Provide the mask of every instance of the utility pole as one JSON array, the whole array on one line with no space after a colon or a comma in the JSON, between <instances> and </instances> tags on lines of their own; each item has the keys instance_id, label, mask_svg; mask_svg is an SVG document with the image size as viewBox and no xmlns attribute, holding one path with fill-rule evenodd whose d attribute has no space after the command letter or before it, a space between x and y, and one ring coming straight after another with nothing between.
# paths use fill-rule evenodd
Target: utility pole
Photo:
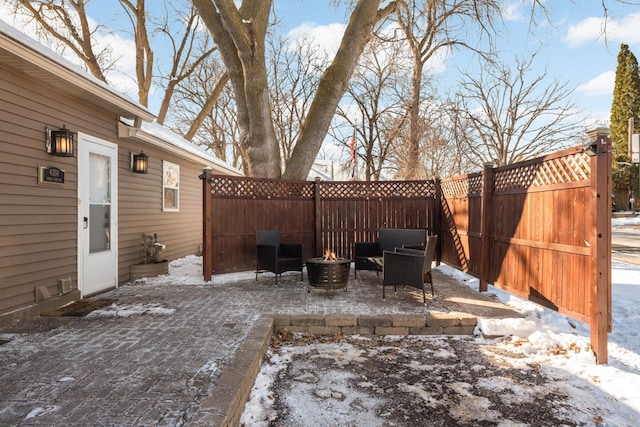
<instances>
[{"instance_id":1,"label":"utility pole","mask_svg":"<svg viewBox=\"0 0 640 427\"><path fill-rule=\"evenodd\" d=\"M634 133L634 118L630 117L628 124L628 141L629 157L632 163L638 164L638 191L635 193L640 201L640 135ZM633 205L631 207L632 214L634 210Z\"/></svg>"}]
</instances>

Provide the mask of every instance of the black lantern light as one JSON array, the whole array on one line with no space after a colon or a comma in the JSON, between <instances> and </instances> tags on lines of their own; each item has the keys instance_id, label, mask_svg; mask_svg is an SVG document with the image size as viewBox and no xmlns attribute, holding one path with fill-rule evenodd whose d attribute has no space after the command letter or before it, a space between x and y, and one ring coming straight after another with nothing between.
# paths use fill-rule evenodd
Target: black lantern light
<instances>
[{"instance_id":1,"label":"black lantern light","mask_svg":"<svg viewBox=\"0 0 640 427\"><path fill-rule=\"evenodd\" d=\"M73 157L76 137L77 134L69 130L63 125L62 129L56 130L46 128L46 151L52 155L64 157Z\"/></svg>"},{"instance_id":2,"label":"black lantern light","mask_svg":"<svg viewBox=\"0 0 640 427\"><path fill-rule=\"evenodd\" d=\"M148 174L148 156L141 151L139 154L135 154L131 153L131 169L133 173Z\"/></svg>"}]
</instances>

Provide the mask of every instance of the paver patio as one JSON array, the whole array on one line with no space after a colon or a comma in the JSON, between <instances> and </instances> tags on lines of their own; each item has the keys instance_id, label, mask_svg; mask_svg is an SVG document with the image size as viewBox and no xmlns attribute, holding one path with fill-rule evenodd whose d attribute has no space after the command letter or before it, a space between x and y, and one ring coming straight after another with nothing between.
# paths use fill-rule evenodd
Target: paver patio
<instances>
[{"instance_id":1,"label":"paver patio","mask_svg":"<svg viewBox=\"0 0 640 427\"><path fill-rule=\"evenodd\" d=\"M382 302L380 279L374 272L361 272L356 281L351 274L348 292L337 291L331 300L322 290L309 290L296 273L283 275L277 288L273 284L273 275L263 273L258 281L248 280L212 285L125 285L97 297L114 299L124 315L127 308L136 307L143 310L125 317L41 317L0 331L0 339L7 342L0 346L0 425L36 426L41 425L100 425L163 426L195 425L202 404L212 392L217 380L230 363L257 319L264 315L330 314L335 313L368 316L383 314L412 314L461 312L486 317L513 317L517 314L483 294L479 294L434 269L435 297L422 306L422 293L403 288Z\"/></svg>"}]
</instances>

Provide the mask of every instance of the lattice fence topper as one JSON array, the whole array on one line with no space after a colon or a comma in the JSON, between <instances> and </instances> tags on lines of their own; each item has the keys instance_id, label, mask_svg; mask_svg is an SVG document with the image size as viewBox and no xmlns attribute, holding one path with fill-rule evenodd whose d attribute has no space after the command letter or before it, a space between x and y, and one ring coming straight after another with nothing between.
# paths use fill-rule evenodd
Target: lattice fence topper
<instances>
[{"instance_id":1,"label":"lattice fence topper","mask_svg":"<svg viewBox=\"0 0 640 427\"><path fill-rule=\"evenodd\" d=\"M314 186L313 182L273 180L263 179L257 180L252 178L215 176L210 179L211 193L214 197L233 198L249 198L272 199L283 198L314 199Z\"/></svg>"},{"instance_id":2,"label":"lattice fence topper","mask_svg":"<svg viewBox=\"0 0 640 427\"><path fill-rule=\"evenodd\" d=\"M590 180L590 158L585 152L575 152L560 157L550 158L544 158L516 167L507 167L497 168L494 177L494 192L542 187L544 186ZM477 173L446 179L441 182L441 189L444 197L464 197L481 195L483 180L483 173Z\"/></svg>"},{"instance_id":3,"label":"lattice fence topper","mask_svg":"<svg viewBox=\"0 0 640 427\"><path fill-rule=\"evenodd\" d=\"M423 199L435 197L435 186L433 181L375 181L371 182L320 182L320 196L324 199L390 199L394 198L413 199Z\"/></svg>"},{"instance_id":4,"label":"lattice fence topper","mask_svg":"<svg viewBox=\"0 0 640 427\"><path fill-rule=\"evenodd\" d=\"M215 176L210 179L211 193L214 197L227 198L252 198L269 199L286 198L313 199L315 195L315 182L281 180L273 179L258 179L239 177ZM357 182L333 182L321 181L319 185L321 197L325 199L335 198L340 199L383 199L392 198L415 199L435 198L435 186L433 181L403 181Z\"/></svg>"},{"instance_id":5,"label":"lattice fence topper","mask_svg":"<svg viewBox=\"0 0 640 427\"><path fill-rule=\"evenodd\" d=\"M442 194L446 197L459 197L478 196L481 194L482 188L483 175L480 173L475 173L451 179L443 180L441 183L441 188Z\"/></svg>"},{"instance_id":6,"label":"lattice fence topper","mask_svg":"<svg viewBox=\"0 0 640 427\"><path fill-rule=\"evenodd\" d=\"M548 159L514 168L496 171L494 181L494 191L504 191L518 189L523 189L558 184L563 184L590 179L590 157L585 153L579 152L560 157Z\"/></svg>"}]
</instances>

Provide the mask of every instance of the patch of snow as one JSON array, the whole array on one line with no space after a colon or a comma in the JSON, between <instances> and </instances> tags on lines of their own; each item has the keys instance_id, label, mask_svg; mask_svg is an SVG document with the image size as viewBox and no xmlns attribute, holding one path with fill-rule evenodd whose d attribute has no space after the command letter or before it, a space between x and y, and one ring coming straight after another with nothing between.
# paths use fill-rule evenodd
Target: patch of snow
<instances>
[{"instance_id":1,"label":"patch of snow","mask_svg":"<svg viewBox=\"0 0 640 427\"><path fill-rule=\"evenodd\" d=\"M59 407L55 405L48 405L44 407L38 407L33 409L26 415L25 420L48 415L59 410Z\"/></svg>"},{"instance_id":2,"label":"patch of snow","mask_svg":"<svg viewBox=\"0 0 640 427\"><path fill-rule=\"evenodd\" d=\"M483 333L510 336L505 341L477 336L470 341L477 345L497 346L506 352L520 355L508 360L514 369L530 370L533 365L555 382L552 392L565 398L566 405L557 409L559 415L580 425L619 426L637 426L640 412L640 266L613 261L612 266L613 331L608 336L609 364L597 365L591 347L589 326L532 302L515 296L490 285L488 293L495 295L498 300L522 313L524 319L501 319L481 320L479 327ZM280 348L282 354L270 355L270 363L265 363L257 377L241 421L245 426L268 426L275 420L273 383L276 377L289 367L293 356L299 354L332 361L333 369L320 375L310 372L292 373L298 379L285 394L289 406L297 409L293 416L299 425L342 425L346 419L344 414L357 408L360 425L385 425L385 413L376 415L374 408L377 402L366 396L356 396L341 386L348 380L360 385L363 389L376 387L366 378L345 377L340 370L341 366L362 362L363 354L357 349L335 343L321 350L315 345ZM218 286L256 277L254 271L213 276L212 282L203 283L201 257L191 256L170 263L168 276L146 280L152 284L182 284L206 286ZM501 420L485 408L486 403L459 383L456 387L465 403L454 408L461 421L479 420L478 413L484 413L482 419L505 427L513 424L508 419ZM499 377L482 380L477 386L497 392L513 390L505 395L506 403L516 405L528 395L541 395L534 385L520 389ZM424 361L412 363L408 368L423 372L429 367L437 368L438 358L451 357L452 353L444 339L439 337L428 337L430 350L424 352ZM438 270L477 291L478 279L442 264ZM426 402L430 395L420 390L419 384L403 384ZM640 217L613 219L614 225L640 224ZM472 365L466 367L469 372L477 372L483 367ZM322 400L312 390L325 390Z\"/></svg>"},{"instance_id":3,"label":"patch of snow","mask_svg":"<svg viewBox=\"0 0 640 427\"><path fill-rule=\"evenodd\" d=\"M174 313L176 309L164 307L158 304L127 304L119 305L115 303L107 307L95 310L84 316L88 319L102 317L128 317L138 315L170 315Z\"/></svg>"}]
</instances>

